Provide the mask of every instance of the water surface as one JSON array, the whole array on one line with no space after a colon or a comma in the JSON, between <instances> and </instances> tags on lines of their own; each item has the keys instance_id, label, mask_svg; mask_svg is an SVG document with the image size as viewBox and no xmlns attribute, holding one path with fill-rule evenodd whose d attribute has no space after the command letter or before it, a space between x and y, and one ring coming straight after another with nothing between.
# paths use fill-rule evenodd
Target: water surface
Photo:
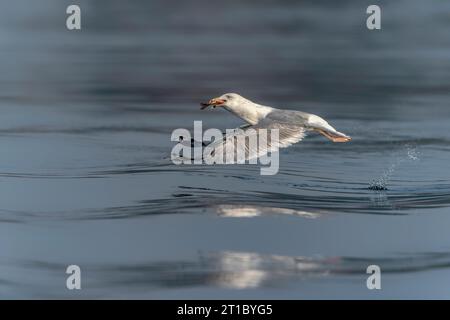
<instances>
[{"instance_id":1,"label":"water surface","mask_svg":"<svg viewBox=\"0 0 450 320\"><path fill-rule=\"evenodd\" d=\"M339 6L329 2L298 2L186 1L176 7L164 1L78 1L82 9L82 31L68 31L65 27L65 4L59 1L43 0L39 4L18 0L1 10L0 139L2 154L0 165L0 298L352 298L450 298L446 279L450 276L450 174L449 167L450 135L448 128L450 113L449 4L441 1L382 1L382 31L368 31L365 27L367 1L344 1ZM261 176L259 165L207 166L174 166L167 158L174 144L169 138L175 128L193 129L193 120L203 120L204 128L235 128L242 122L223 110L199 111L199 102L226 92L238 92L256 102L313 113L326 118L334 127L354 137L350 144L334 144L315 134L280 153L280 172L274 176ZM82 269L82 291L67 291L65 268L74 263ZM374 263L382 269L382 290L367 290L365 268Z\"/></svg>"}]
</instances>

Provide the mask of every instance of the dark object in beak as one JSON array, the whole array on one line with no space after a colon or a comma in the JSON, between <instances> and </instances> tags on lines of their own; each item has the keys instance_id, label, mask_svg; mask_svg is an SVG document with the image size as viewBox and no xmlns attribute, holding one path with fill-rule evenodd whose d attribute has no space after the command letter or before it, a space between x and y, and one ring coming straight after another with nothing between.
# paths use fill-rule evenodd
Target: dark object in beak
<instances>
[{"instance_id":1,"label":"dark object in beak","mask_svg":"<svg viewBox=\"0 0 450 320\"><path fill-rule=\"evenodd\" d=\"M220 106L221 104L225 103L225 100L217 98L215 98L210 100L206 103L201 103L201 111L209 106L211 106L215 108L216 106Z\"/></svg>"}]
</instances>

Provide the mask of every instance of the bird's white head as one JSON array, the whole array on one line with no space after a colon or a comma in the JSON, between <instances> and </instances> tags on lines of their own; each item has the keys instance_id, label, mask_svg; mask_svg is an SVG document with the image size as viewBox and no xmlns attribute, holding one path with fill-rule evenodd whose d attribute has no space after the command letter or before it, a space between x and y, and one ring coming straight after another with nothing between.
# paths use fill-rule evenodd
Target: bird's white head
<instances>
[{"instance_id":1,"label":"bird's white head","mask_svg":"<svg viewBox=\"0 0 450 320\"><path fill-rule=\"evenodd\" d=\"M227 93L215 98L211 99L206 103L202 103L202 108L200 109L204 109L209 106L212 106L213 108L218 107L225 107L232 108L237 107L244 104L253 103L249 100L244 98L238 94L234 93Z\"/></svg>"},{"instance_id":2,"label":"bird's white head","mask_svg":"<svg viewBox=\"0 0 450 320\"><path fill-rule=\"evenodd\" d=\"M227 110L233 113L247 122L253 125L257 123L269 113L272 109L272 108L260 105L253 102L235 93L227 93L215 98L211 99L206 103L202 103L202 110L209 106L216 107L223 107Z\"/></svg>"}]
</instances>

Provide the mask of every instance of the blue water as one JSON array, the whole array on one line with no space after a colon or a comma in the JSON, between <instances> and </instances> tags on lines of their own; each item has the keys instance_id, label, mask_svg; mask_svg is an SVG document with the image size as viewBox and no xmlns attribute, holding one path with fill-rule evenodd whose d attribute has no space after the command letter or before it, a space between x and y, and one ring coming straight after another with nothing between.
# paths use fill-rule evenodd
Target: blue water
<instances>
[{"instance_id":1,"label":"blue water","mask_svg":"<svg viewBox=\"0 0 450 320\"><path fill-rule=\"evenodd\" d=\"M65 2L47 0L35 2L18 0L0 10L0 146L0 298L342 298L450 298L447 281L450 276L450 172L449 168L450 142L450 83L449 4L441 1L382 1L382 30L370 31L365 27L367 1L320 2L232 1L186 1L176 6L165 1L78 1L82 11L82 31L68 31L65 27ZM226 92L237 92L259 103L318 114L354 139L348 144L334 144L321 136L310 135L302 142L280 152L280 171L275 176L261 176L259 165L175 166L167 159L174 145L169 136L176 127L192 130L194 120L203 120L203 128L236 128L242 121L223 110L200 111L198 103ZM82 290L66 290L66 267L76 263L82 270ZM366 289L366 267L373 264L381 266L382 290Z\"/></svg>"}]
</instances>

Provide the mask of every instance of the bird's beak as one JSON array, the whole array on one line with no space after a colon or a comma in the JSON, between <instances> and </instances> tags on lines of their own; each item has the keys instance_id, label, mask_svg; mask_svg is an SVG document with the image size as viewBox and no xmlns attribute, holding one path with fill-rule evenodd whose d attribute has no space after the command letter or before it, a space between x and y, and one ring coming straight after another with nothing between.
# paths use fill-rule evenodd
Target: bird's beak
<instances>
[{"instance_id":1,"label":"bird's beak","mask_svg":"<svg viewBox=\"0 0 450 320\"><path fill-rule=\"evenodd\" d=\"M209 106L210 106L214 107L222 105L224 102L225 104L225 100L218 98L214 98L205 103L201 103L201 111Z\"/></svg>"}]
</instances>

